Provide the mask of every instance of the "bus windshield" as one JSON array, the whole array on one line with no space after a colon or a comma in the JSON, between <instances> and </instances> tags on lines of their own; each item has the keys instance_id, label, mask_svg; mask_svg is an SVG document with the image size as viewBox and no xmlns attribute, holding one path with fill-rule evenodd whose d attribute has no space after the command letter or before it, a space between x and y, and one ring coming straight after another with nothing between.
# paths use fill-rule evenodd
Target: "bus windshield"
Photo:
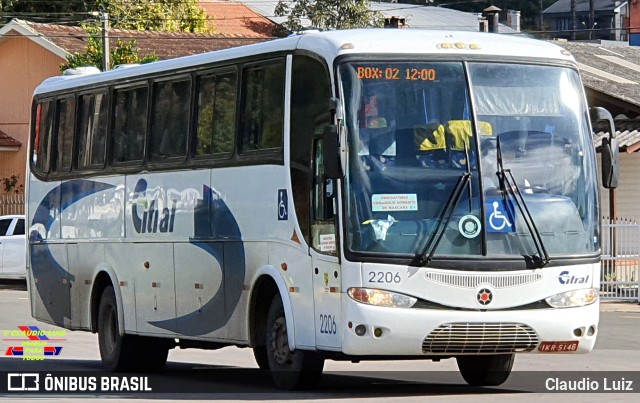
<instances>
[{"instance_id":1,"label":"bus windshield","mask_svg":"<svg viewBox=\"0 0 640 403\"><path fill-rule=\"evenodd\" d=\"M550 257L592 255L598 251L597 183L594 174L595 159L581 83L577 72L569 67L526 64L470 62L374 62L346 61L339 69L346 112L349 152L346 186L346 248L348 252L363 255L422 257L431 248L435 258L485 256L499 258L525 258L541 254L535 239L540 239ZM513 183L506 185L501 175L511 175Z\"/></svg>"}]
</instances>

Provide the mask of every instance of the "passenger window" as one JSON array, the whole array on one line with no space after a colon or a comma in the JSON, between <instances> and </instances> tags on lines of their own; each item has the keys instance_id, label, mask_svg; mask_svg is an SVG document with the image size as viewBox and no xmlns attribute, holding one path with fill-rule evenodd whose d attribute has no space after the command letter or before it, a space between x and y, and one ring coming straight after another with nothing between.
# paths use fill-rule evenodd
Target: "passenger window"
<instances>
[{"instance_id":1,"label":"passenger window","mask_svg":"<svg viewBox=\"0 0 640 403\"><path fill-rule=\"evenodd\" d=\"M69 98L58 99L58 104L57 113L58 117L57 124L57 157L56 172L69 172L71 167L73 146L73 140L75 117L75 98L69 96Z\"/></svg>"},{"instance_id":2,"label":"passenger window","mask_svg":"<svg viewBox=\"0 0 640 403\"><path fill-rule=\"evenodd\" d=\"M80 169L103 166L105 159L105 148L107 133L108 103L108 98L106 93L100 93L98 94L89 94L81 96L79 109L80 117L77 154L76 166Z\"/></svg>"},{"instance_id":3,"label":"passenger window","mask_svg":"<svg viewBox=\"0 0 640 403\"><path fill-rule=\"evenodd\" d=\"M25 235L25 220L23 219L18 219L14 228L13 235Z\"/></svg>"},{"instance_id":4,"label":"passenger window","mask_svg":"<svg viewBox=\"0 0 640 403\"><path fill-rule=\"evenodd\" d=\"M153 109L150 138L150 161L160 161L172 157L185 157L189 126L189 117L191 94L191 83L189 79L179 81L172 81L158 82L154 84Z\"/></svg>"},{"instance_id":5,"label":"passenger window","mask_svg":"<svg viewBox=\"0 0 640 403\"><path fill-rule=\"evenodd\" d=\"M141 161L143 157L146 130L147 114L147 101L148 91L147 87L139 87L139 88L123 90L116 90L115 95L115 104L113 117L114 121L114 125L111 143L111 161L115 163L121 163L135 161Z\"/></svg>"},{"instance_id":6,"label":"passenger window","mask_svg":"<svg viewBox=\"0 0 640 403\"><path fill-rule=\"evenodd\" d=\"M243 90L244 96L244 102L242 110L242 137L241 152L256 150L275 149L282 147L284 104L285 61L276 61L269 64L254 66L245 69Z\"/></svg>"},{"instance_id":7,"label":"passenger window","mask_svg":"<svg viewBox=\"0 0 640 403\"><path fill-rule=\"evenodd\" d=\"M36 112L36 122L34 137L34 150L33 161L38 172L45 174L49 172L50 158L54 122L53 115L54 110L52 101L45 101L38 104Z\"/></svg>"},{"instance_id":8,"label":"passenger window","mask_svg":"<svg viewBox=\"0 0 640 403\"><path fill-rule=\"evenodd\" d=\"M217 154L231 155L233 149L235 134L235 118L237 98L236 81L236 72L199 77L198 96L198 106L196 148L196 157Z\"/></svg>"},{"instance_id":9,"label":"passenger window","mask_svg":"<svg viewBox=\"0 0 640 403\"><path fill-rule=\"evenodd\" d=\"M12 219L1 219L0 222L0 236L6 236L7 234L7 232L12 222Z\"/></svg>"}]
</instances>

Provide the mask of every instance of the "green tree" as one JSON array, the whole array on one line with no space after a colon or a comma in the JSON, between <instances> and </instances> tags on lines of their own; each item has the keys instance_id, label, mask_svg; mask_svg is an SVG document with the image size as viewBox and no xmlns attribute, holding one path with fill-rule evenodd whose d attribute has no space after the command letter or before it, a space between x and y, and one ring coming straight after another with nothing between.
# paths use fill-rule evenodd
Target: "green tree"
<instances>
[{"instance_id":1,"label":"green tree","mask_svg":"<svg viewBox=\"0 0 640 403\"><path fill-rule=\"evenodd\" d=\"M168 32L212 32L215 28L207 20L205 11L197 5L199 0L96 0L93 9L109 13L111 26L116 28L138 30L150 30Z\"/></svg>"},{"instance_id":2,"label":"green tree","mask_svg":"<svg viewBox=\"0 0 640 403\"><path fill-rule=\"evenodd\" d=\"M299 0L292 3L285 0L279 0L275 10L276 16L287 16L287 20L283 25L288 29L292 31L300 31L303 27L301 21L303 19L309 19L313 27L323 29L340 29L374 27L379 27L383 25L384 18L382 14L371 10L370 4L370 0Z\"/></svg>"},{"instance_id":3,"label":"green tree","mask_svg":"<svg viewBox=\"0 0 640 403\"><path fill-rule=\"evenodd\" d=\"M68 69L84 66L93 66L101 68L103 61L103 50L101 34L99 28L90 26L85 28L89 32L88 45L84 53L76 52L67 56L67 62L61 65L59 68L61 72ZM110 48L110 61L111 67L122 64L141 63L146 63L158 60L158 56L153 53L148 55L140 56L137 49L135 39L128 41L118 39L115 47Z\"/></svg>"},{"instance_id":4,"label":"green tree","mask_svg":"<svg viewBox=\"0 0 640 403\"><path fill-rule=\"evenodd\" d=\"M169 32L212 32L216 29L212 22L208 21L205 11L198 6L198 0L57 0L53 1L35 0L0 0L0 9L3 13L2 18L6 21L12 18L19 18L41 22L59 22L79 24L90 19L89 12L104 12L110 15L110 25L115 28L138 30L149 30Z\"/></svg>"}]
</instances>

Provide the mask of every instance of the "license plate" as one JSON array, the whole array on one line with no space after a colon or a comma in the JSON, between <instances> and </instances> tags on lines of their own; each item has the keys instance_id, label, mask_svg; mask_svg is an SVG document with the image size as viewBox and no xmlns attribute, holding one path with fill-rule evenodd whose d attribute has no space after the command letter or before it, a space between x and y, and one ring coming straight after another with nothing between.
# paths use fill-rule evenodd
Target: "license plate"
<instances>
[{"instance_id":1,"label":"license plate","mask_svg":"<svg viewBox=\"0 0 640 403\"><path fill-rule=\"evenodd\" d=\"M552 342L542 342L539 346L538 350L541 352L553 353L560 352L574 352L578 349L579 341L554 341Z\"/></svg>"}]
</instances>

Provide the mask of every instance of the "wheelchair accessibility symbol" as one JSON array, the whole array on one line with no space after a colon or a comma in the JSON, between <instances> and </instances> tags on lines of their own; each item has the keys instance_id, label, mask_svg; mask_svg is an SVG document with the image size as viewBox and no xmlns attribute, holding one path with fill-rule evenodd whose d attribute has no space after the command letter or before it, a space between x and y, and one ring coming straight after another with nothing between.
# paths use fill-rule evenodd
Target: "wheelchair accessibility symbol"
<instances>
[{"instance_id":1,"label":"wheelchair accessibility symbol","mask_svg":"<svg viewBox=\"0 0 640 403\"><path fill-rule=\"evenodd\" d=\"M285 189L278 189L278 220L288 220L288 203L287 190Z\"/></svg>"},{"instance_id":2,"label":"wheelchair accessibility symbol","mask_svg":"<svg viewBox=\"0 0 640 403\"><path fill-rule=\"evenodd\" d=\"M486 225L488 232L496 232L500 233L515 232L514 208L511 200L507 200L494 198L494 199L488 198L485 202Z\"/></svg>"}]
</instances>

